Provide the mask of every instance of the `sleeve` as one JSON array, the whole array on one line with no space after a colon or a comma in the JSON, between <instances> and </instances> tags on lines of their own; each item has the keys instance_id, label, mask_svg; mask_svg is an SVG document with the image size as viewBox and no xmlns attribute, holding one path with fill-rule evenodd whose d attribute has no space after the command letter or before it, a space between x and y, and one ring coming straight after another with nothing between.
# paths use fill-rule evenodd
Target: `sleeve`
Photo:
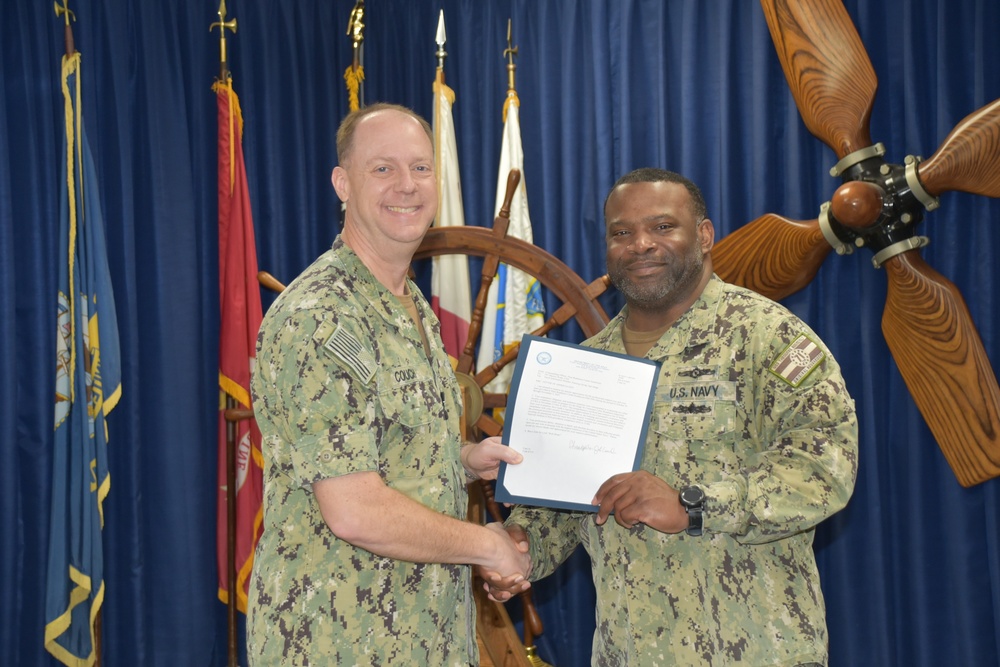
<instances>
[{"instance_id":1,"label":"sleeve","mask_svg":"<svg viewBox=\"0 0 1000 667\"><path fill-rule=\"evenodd\" d=\"M504 525L518 524L528 533L532 566L531 581L537 581L553 573L572 553L581 542L581 522L585 516L594 516L591 514L535 507L515 506Z\"/></svg>"},{"instance_id":2,"label":"sleeve","mask_svg":"<svg viewBox=\"0 0 1000 667\"><path fill-rule=\"evenodd\" d=\"M283 445L284 470L298 485L306 486L320 480L354 472L378 470L377 434L375 428L376 386L366 368L365 350L358 345L355 349L355 356L345 360L341 349L330 343L349 336L356 341L358 336L347 331L343 321L329 321L321 311L299 311L287 320L274 338L268 358L257 360L268 364L270 385L264 390L280 402L279 408L271 413Z\"/></svg>"},{"instance_id":3,"label":"sleeve","mask_svg":"<svg viewBox=\"0 0 1000 667\"><path fill-rule=\"evenodd\" d=\"M785 317L755 353L749 420L754 442L746 443L752 452L745 460L740 474L706 485L705 529L709 531L730 533L743 544L765 543L805 531L842 509L852 494L857 472L858 430L853 399L849 395L836 360L815 333L794 317Z\"/></svg>"}]
</instances>

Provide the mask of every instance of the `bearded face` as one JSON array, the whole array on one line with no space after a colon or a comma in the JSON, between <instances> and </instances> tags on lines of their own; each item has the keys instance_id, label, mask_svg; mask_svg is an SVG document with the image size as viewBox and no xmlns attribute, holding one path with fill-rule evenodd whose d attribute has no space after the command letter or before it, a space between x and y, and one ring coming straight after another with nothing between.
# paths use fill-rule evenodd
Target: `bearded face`
<instances>
[{"instance_id":1,"label":"bearded face","mask_svg":"<svg viewBox=\"0 0 1000 667\"><path fill-rule=\"evenodd\" d=\"M700 281L704 260L704 256L700 245L695 244L675 253L666 248L655 257L648 254L628 256L620 255L613 259L608 256L608 271L610 280L632 306L645 309L669 305L677 301Z\"/></svg>"},{"instance_id":2,"label":"bearded face","mask_svg":"<svg viewBox=\"0 0 1000 667\"><path fill-rule=\"evenodd\" d=\"M710 221L695 216L687 189L683 185L673 182L637 182L620 185L609 196L606 206L607 242L607 268L612 283L625 297L632 308L652 311L667 308L687 301L698 290L705 273L705 251L711 247L713 235Z\"/></svg>"}]
</instances>

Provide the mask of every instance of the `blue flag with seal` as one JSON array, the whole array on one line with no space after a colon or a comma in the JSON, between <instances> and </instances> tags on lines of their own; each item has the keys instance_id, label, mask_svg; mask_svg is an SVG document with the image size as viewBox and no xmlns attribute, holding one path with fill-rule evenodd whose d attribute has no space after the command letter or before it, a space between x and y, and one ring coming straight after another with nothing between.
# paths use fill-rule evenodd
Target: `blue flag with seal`
<instances>
[{"instance_id":1,"label":"blue flag with seal","mask_svg":"<svg viewBox=\"0 0 1000 667\"><path fill-rule=\"evenodd\" d=\"M84 133L80 109L79 52L63 58L61 82L65 108L65 162L61 176L59 278L57 304L55 422L49 550L46 587L44 648L65 665L73 667L92 666L96 660L95 623L104 598L102 527L104 523L103 502L111 486L106 453L108 437L106 418L121 396L119 338L94 164Z\"/></svg>"}]
</instances>

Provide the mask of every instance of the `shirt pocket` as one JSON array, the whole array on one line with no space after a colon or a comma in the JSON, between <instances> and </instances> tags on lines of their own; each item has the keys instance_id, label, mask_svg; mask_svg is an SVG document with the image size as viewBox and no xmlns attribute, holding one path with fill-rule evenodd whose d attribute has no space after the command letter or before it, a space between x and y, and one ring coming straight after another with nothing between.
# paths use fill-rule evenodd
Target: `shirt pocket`
<instances>
[{"instance_id":1,"label":"shirt pocket","mask_svg":"<svg viewBox=\"0 0 1000 667\"><path fill-rule=\"evenodd\" d=\"M451 485L455 476L454 468L459 467L460 439L457 418L452 422L445 404L442 389L426 365L415 366L403 363L380 372L378 394L380 435L378 441L380 472L390 486L395 486L396 480L409 476L434 478Z\"/></svg>"},{"instance_id":2,"label":"shirt pocket","mask_svg":"<svg viewBox=\"0 0 1000 667\"><path fill-rule=\"evenodd\" d=\"M650 427L657 432L661 445L659 454L671 468L704 483L723 475L733 473L739 469L739 459L737 453L737 410L735 401L687 401L662 402L654 406L653 422Z\"/></svg>"},{"instance_id":3,"label":"shirt pocket","mask_svg":"<svg viewBox=\"0 0 1000 667\"><path fill-rule=\"evenodd\" d=\"M734 431L736 426L736 410L735 403L730 401L676 401L661 403L655 406L654 427L657 432L669 438L690 441L717 440Z\"/></svg>"},{"instance_id":4,"label":"shirt pocket","mask_svg":"<svg viewBox=\"0 0 1000 667\"><path fill-rule=\"evenodd\" d=\"M388 421L397 423L412 429L428 426L441 410L442 394L426 367L411 365L398 365L383 371L379 376L378 397L383 415Z\"/></svg>"}]
</instances>

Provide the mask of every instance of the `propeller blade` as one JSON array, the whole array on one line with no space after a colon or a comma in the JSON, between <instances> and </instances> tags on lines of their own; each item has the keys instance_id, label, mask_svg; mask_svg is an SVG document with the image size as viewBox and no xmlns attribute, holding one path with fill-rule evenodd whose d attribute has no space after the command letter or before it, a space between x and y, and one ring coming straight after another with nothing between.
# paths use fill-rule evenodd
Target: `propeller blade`
<instances>
[{"instance_id":1,"label":"propeller blade","mask_svg":"<svg viewBox=\"0 0 1000 667\"><path fill-rule=\"evenodd\" d=\"M920 182L933 197L945 191L954 190L1000 198L1000 98L966 117L951 131L937 151L927 160L918 165L917 170Z\"/></svg>"},{"instance_id":2,"label":"propeller blade","mask_svg":"<svg viewBox=\"0 0 1000 667\"><path fill-rule=\"evenodd\" d=\"M884 265L888 278L888 294L882 322L883 334L908 388L961 485L969 487L1000 475L1000 392L994 373L966 304L955 285L931 268L914 249L886 260Z\"/></svg>"},{"instance_id":3,"label":"propeller blade","mask_svg":"<svg viewBox=\"0 0 1000 667\"><path fill-rule=\"evenodd\" d=\"M840 158L872 144L869 133L869 121L877 86L877 78L861 39L841 0L760 0L781 63L800 114L810 132L833 149Z\"/></svg>"},{"instance_id":4,"label":"propeller blade","mask_svg":"<svg viewBox=\"0 0 1000 667\"><path fill-rule=\"evenodd\" d=\"M817 220L797 221L772 214L765 214L726 236L714 245L711 254L714 270L724 281L746 287L775 300L779 300L802 289L813 279L831 247L824 237Z\"/></svg>"}]
</instances>

